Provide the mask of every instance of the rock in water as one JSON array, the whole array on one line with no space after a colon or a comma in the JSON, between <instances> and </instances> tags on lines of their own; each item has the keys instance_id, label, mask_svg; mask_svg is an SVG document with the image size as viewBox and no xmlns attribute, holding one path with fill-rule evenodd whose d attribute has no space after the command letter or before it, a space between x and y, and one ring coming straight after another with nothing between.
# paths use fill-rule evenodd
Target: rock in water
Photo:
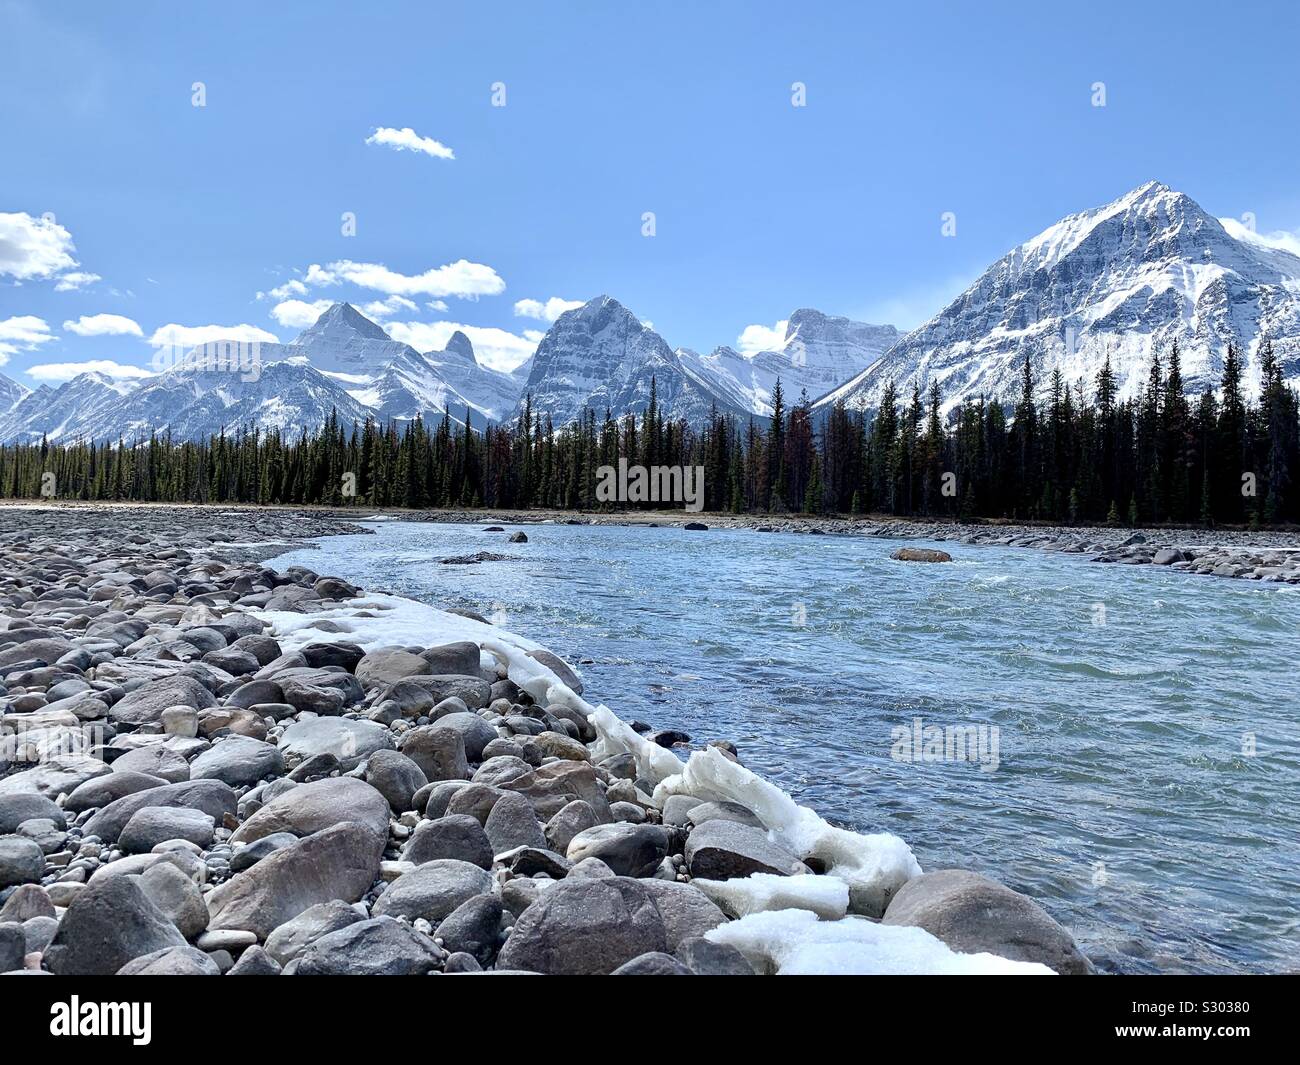
<instances>
[{"instance_id":1,"label":"rock in water","mask_svg":"<svg viewBox=\"0 0 1300 1065\"><path fill-rule=\"evenodd\" d=\"M516 969L556 975L605 975L642 954L665 951L667 938L664 922L649 893L635 879L619 877L560 882L546 890L520 914L497 960L497 969Z\"/></svg>"},{"instance_id":2,"label":"rock in water","mask_svg":"<svg viewBox=\"0 0 1300 1065\"><path fill-rule=\"evenodd\" d=\"M528 656L533 658L548 668L567 686L576 694L581 695L584 690L583 685L580 679L570 666L552 652L544 649L536 649L528 652Z\"/></svg>"},{"instance_id":3,"label":"rock in water","mask_svg":"<svg viewBox=\"0 0 1300 1065\"><path fill-rule=\"evenodd\" d=\"M894 560L916 562L928 562L935 563L952 561L952 556L943 550L920 548L899 548L891 553L890 558Z\"/></svg>"},{"instance_id":4,"label":"rock in water","mask_svg":"<svg viewBox=\"0 0 1300 1065\"><path fill-rule=\"evenodd\" d=\"M1070 934L1031 899L987 877L965 870L941 870L919 875L902 886L888 906L882 924L919 926L959 953L987 952L1016 961L1041 962L1061 974L1091 974L1093 965L1079 951Z\"/></svg>"},{"instance_id":5,"label":"rock in water","mask_svg":"<svg viewBox=\"0 0 1300 1065\"><path fill-rule=\"evenodd\" d=\"M45 965L57 975L112 975L132 960L165 948L186 946L184 938L170 919L150 901L133 876L112 876L88 884L73 898L45 954Z\"/></svg>"}]
</instances>

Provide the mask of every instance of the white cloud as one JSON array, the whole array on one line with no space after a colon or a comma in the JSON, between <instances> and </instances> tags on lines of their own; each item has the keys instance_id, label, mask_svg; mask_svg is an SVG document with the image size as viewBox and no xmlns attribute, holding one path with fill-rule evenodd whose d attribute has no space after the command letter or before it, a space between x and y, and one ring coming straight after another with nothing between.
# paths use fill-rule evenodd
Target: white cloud
<instances>
[{"instance_id":1,"label":"white cloud","mask_svg":"<svg viewBox=\"0 0 1300 1065\"><path fill-rule=\"evenodd\" d=\"M305 296L309 290L301 280L291 279L281 285L266 292L257 292L257 299L262 300L268 298L279 300L285 300L292 297Z\"/></svg>"},{"instance_id":2,"label":"white cloud","mask_svg":"<svg viewBox=\"0 0 1300 1065\"><path fill-rule=\"evenodd\" d=\"M69 320L63 323L63 330L81 336L122 335L144 336L138 323L128 317L106 313L87 316L83 315L75 321Z\"/></svg>"},{"instance_id":3,"label":"white cloud","mask_svg":"<svg viewBox=\"0 0 1300 1065\"><path fill-rule=\"evenodd\" d=\"M198 326L187 326L171 323L158 328L150 337L148 342L155 347L190 348L216 341L279 343L278 337L265 330L248 324L229 326L212 325Z\"/></svg>"},{"instance_id":4,"label":"white cloud","mask_svg":"<svg viewBox=\"0 0 1300 1065\"><path fill-rule=\"evenodd\" d=\"M305 283L315 287L347 283L391 295L471 298L484 295L496 295L505 290L505 282L491 267L463 260L435 268L416 275L404 275L381 264L355 262L350 260L335 261L325 265L313 264L307 269Z\"/></svg>"},{"instance_id":5,"label":"white cloud","mask_svg":"<svg viewBox=\"0 0 1300 1065\"><path fill-rule=\"evenodd\" d=\"M1291 253L1300 257L1300 233L1282 230L1265 233L1259 233L1237 219L1231 218L1218 219L1231 237L1236 239Z\"/></svg>"},{"instance_id":6,"label":"white cloud","mask_svg":"<svg viewBox=\"0 0 1300 1065\"><path fill-rule=\"evenodd\" d=\"M390 317L401 312L418 313L419 308L416 303L400 295L392 295L383 300L372 301L361 305L358 309L367 317L376 321Z\"/></svg>"},{"instance_id":7,"label":"white cloud","mask_svg":"<svg viewBox=\"0 0 1300 1065\"><path fill-rule=\"evenodd\" d=\"M750 355L763 351L781 351L784 347L788 320L783 320L770 327L758 324L748 325L740 334L736 341L737 349L741 354Z\"/></svg>"},{"instance_id":8,"label":"white cloud","mask_svg":"<svg viewBox=\"0 0 1300 1065\"><path fill-rule=\"evenodd\" d=\"M583 301L577 300L568 300L558 297L552 297L544 302L532 299L524 299L517 301L514 305L514 315L521 317L527 317L549 322L554 322L560 315L569 310L583 306Z\"/></svg>"},{"instance_id":9,"label":"white cloud","mask_svg":"<svg viewBox=\"0 0 1300 1065\"><path fill-rule=\"evenodd\" d=\"M101 275L89 272L76 271L61 275L56 282L55 291L59 292L72 291L91 285L102 280Z\"/></svg>"},{"instance_id":10,"label":"white cloud","mask_svg":"<svg viewBox=\"0 0 1300 1065\"><path fill-rule=\"evenodd\" d=\"M432 157L450 160L455 158L453 150L435 139L428 137L422 137L409 127L398 129L387 127L379 127L366 139L365 144L387 146L399 151L411 151L426 154Z\"/></svg>"},{"instance_id":11,"label":"white cloud","mask_svg":"<svg viewBox=\"0 0 1300 1065\"><path fill-rule=\"evenodd\" d=\"M418 322L394 322L386 324L385 329L394 339L408 344L421 352L442 351L452 334L460 330L471 340L478 363L493 369L508 373L527 360L534 352L543 335L537 330L528 331L522 336L496 327L479 327L444 321L430 323Z\"/></svg>"},{"instance_id":12,"label":"white cloud","mask_svg":"<svg viewBox=\"0 0 1300 1065\"><path fill-rule=\"evenodd\" d=\"M279 324L288 328L303 329L313 325L320 315L334 303L328 299L307 302L300 300L286 300L277 304L270 312Z\"/></svg>"},{"instance_id":13,"label":"white cloud","mask_svg":"<svg viewBox=\"0 0 1300 1065\"><path fill-rule=\"evenodd\" d=\"M431 300L426 303L426 308L436 312L444 312L449 309L448 304L442 300Z\"/></svg>"},{"instance_id":14,"label":"white cloud","mask_svg":"<svg viewBox=\"0 0 1300 1065\"><path fill-rule=\"evenodd\" d=\"M0 320L0 365L6 364L11 356L22 350L32 350L43 344L55 339L47 322L37 316L13 316L5 320Z\"/></svg>"},{"instance_id":15,"label":"white cloud","mask_svg":"<svg viewBox=\"0 0 1300 1065\"><path fill-rule=\"evenodd\" d=\"M48 216L37 218L23 212L11 213L0 213L0 276L10 276L19 281L50 278L73 269L79 265L74 255L75 248L69 231Z\"/></svg>"},{"instance_id":16,"label":"white cloud","mask_svg":"<svg viewBox=\"0 0 1300 1065\"><path fill-rule=\"evenodd\" d=\"M88 360L90 361L41 364L30 367L26 373L36 380L47 382L66 382L84 373L95 372L117 379L135 379L151 376L153 371L140 367L121 364L110 360Z\"/></svg>"}]
</instances>

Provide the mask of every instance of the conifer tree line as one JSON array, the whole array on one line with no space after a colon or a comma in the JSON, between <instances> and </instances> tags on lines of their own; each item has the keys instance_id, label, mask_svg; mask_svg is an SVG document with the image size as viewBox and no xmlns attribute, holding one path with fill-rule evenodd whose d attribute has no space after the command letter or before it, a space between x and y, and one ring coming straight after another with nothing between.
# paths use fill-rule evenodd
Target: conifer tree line
<instances>
[{"instance_id":1,"label":"conifer tree line","mask_svg":"<svg viewBox=\"0 0 1300 1065\"><path fill-rule=\"evenodd\" d=\"M154 433L143 440L0 445L0 497L210 503L312 504L405 508L634 509L632 504L601 504L595 494L600 466L703 466L706 510L744 513L878 514L1077 523L1278 524L1300 521L1300 405L1267 341L1261 347L1260 401L1245 402L1241 354L1229 347L1218 389L1186 397L1177 346L1153 358L1142 395L1121 402L1108 357L1090 387L1053 373L1042 392L1027 356L1016 402L970 399L944 418L940 386L901 394L890 384L872 417L837 406L815 419L807 395L789 407L779 381L773 391L771 419L742 421L716 412L698 429L663 415L654 383L644 412L619 418L587 410L576 423L558 428L527 399L515 423L476 427L468 410L460 424L446 414L431 427L421 420L343 425L333 413L318 432L287 440L279 431L238 430L193 443Z\"/></svg>"}]
</instances>

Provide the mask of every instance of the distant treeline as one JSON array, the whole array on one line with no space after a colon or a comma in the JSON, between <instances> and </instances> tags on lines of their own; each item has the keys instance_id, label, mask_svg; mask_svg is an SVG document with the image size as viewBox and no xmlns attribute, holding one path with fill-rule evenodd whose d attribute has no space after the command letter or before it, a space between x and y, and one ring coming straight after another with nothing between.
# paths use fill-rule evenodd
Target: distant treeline
<instances>
[{"instance_id":1,"label":"distant treeline","mask_svg":"<svg viewBox=\"0 0 1300 1065\"><path fill-rule=\"evenodd\" d=\"M654 387L643 414L599 420L594 412L559 430L528 401L514 425L473 427L468 410L463 421L343 424L333 415L318 433L287 440L277 431L240 430L198 442L175 442L167 434L116 443L23 444L0 447L0 497L212 503L272 503L375 507L623 509L636 504L602 502L597 498L598 468L619 465L704 467L705 510L738 512L885 513L896 515L1112 523L1279 523L1300 521L1300 498L1291 477L1300 464L1300 408L1267 342L1261 350L1261 399L1257 406L1244 402L1241 358L1229 348L1219 388L1190 399L1184 395L1178 350L1154 358L1143 395L1120 403L1109 358L1090 389L1053 373L1043 402L1027 357L1019 400L1012 406L982 398L962 404L945 423L939 386L900 397L890 385L874 418L836 406L815 420L807 396L789 408L778 381L767 424L715 415L699 430L662 416Z\"/></svg>"}]
</instances>

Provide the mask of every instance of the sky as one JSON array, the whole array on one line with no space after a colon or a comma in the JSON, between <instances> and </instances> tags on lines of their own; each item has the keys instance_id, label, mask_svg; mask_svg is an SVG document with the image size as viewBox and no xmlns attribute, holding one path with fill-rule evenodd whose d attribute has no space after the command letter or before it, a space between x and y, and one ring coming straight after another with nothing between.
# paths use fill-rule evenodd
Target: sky
<instances>
[{"instance_id":1,"label":"sky","mask_svg":"<svg viewBox=\"0 0 1300 1065\"><path fill-rule=\"evenodd\" d=\"M33 388L94 368L124 378L148 372L157 343L188 344L218 337L291 340L327 303L345 298L422 351L438 349L457 327L468 333L482 362L507 370L525 359L558 312L602 293L617 298L675 347L769 346L798 307L911 329L931 316L1009 249L1067 214L1102 204L1153 178L1186 193L1217 217L1252 218L1258 231L1300 241L1300 144L1293 48L1300 16L1293 4L1177 5L994 3L587 2L102 4L0 0L0 372Z\"/></svg>"}]
</instances>

